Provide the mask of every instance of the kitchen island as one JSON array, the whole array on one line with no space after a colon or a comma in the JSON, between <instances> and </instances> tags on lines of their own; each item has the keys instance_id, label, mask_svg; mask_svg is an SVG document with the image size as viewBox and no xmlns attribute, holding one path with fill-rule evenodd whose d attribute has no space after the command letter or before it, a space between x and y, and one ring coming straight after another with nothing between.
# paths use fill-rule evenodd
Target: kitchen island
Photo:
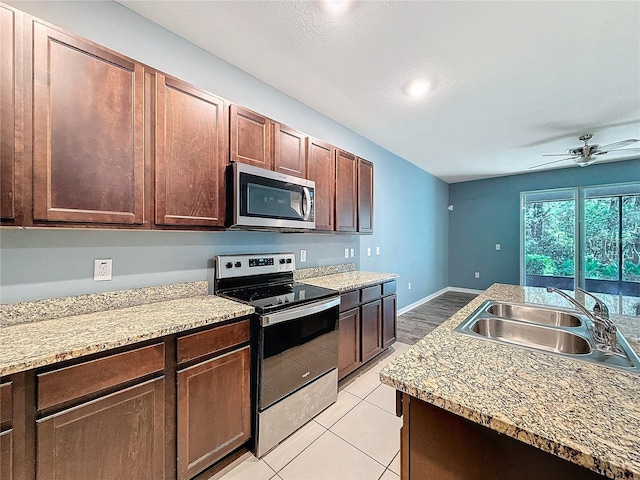
<instances>
[{"instance_id":1,"label":"kitchen island","mask_svg":"<svg viewBox=\"0 0 640 480\"><path fill-rule=\"evenodd\" d=\"M381 381L402 393L404 414L402 461L402 478L426 478L424 468L437 473L430 478L482 478L480 472L488 458L498 463L492 467L498 478L564 478L573 478L640 478L640 375L568 358L510 346L459 334L453 330L487 299L524 303L539 303L567 308L568 304L559 296L546 293L544 289L495 284L477 297L434 331L381 371ZM414 430L421 429L424 451L408 449L411 421L406 414L411 402L422 411L420 424L413 424ZM640 337L640 318L624 318L612 315L630 344L637 350ZM517 473L511 468L525 469Z\"/></svg>"}]
</instances>

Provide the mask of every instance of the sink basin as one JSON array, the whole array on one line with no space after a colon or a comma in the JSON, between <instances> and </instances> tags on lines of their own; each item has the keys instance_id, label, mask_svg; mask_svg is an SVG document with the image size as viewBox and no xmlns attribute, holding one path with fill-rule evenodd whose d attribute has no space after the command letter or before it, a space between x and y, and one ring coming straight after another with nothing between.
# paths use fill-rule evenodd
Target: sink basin
<instances>
[{"instance_id":1,"label":"sink basin","mask_svg":"<svg viewBox=\"0 0 640 480\"><path fill-rule=\"evenodd\" d=\"M509 319L525 321L544 325L570 327L580 327L582 323L581 319L574 314L563 310L541 307L536 307L529 305L496 302L487 308L487 312L498 317Z\"/></svg>"},{"instance_id":2,"label":"sink basin","mask_svg":"<svg viewBox=\"0 0 640 480\"><path fill-rule=\"evenodd\" d=\"M564 330L550 328L532 324L498 318L478 318L469 325L469 329L481 336L507 343L559 353L582 355L591 353L592 349L588 341L583 337Z\"/></svg>"},{"instance_id":3,"label":"sink basin","mask_svg":"<svg viewBox=\"0 0 640 480\"><path fill-rule=\"evenodd\" d=\"M604 351L598 348L591 334L591 320L583 314L569 310L528 304L521 304L486 300L454 330L459 333L481 339L517 347L571 358L640 374L640 360L619 331L617 333L618 352Z\"/></svg>"}]
</instances>

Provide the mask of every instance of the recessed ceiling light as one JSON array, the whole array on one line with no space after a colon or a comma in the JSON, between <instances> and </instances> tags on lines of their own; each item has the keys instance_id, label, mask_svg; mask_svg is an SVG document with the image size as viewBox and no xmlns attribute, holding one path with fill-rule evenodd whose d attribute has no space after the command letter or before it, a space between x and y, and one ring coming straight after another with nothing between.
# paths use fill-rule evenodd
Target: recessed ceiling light
<instances>
[{"instance_id":1,"label":"recessed ceiling light","mask_svg":"<svg viewBox=\"0 0 640 480\"><path fill-rule=\"evenodd\" d=\"M425 79L420 78L409 81L403 88L404 93L410 96L414 97L418 97L422 96L427 93L430 87L430 83Z\"/></svg>"},{"instance_id":2,"label":"recessed ceiling light","mask_svg":"<svg viewBox=\"0 0 640 480\"><path fill-rule=\"evenodd\" d=\"M347 9L349 5L349 0L325 0L324 4L327 10L332 13L337 15L338 14L344 13Z\"/></svg>"}]
</instances>

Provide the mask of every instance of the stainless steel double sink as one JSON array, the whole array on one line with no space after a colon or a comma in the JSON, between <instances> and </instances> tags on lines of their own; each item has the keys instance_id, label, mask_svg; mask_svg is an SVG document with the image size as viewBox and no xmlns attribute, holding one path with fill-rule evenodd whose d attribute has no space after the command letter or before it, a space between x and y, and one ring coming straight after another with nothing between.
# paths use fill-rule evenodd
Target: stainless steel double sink
<instances>
[{"instance_id":1,"label":"stainless steel double sink","mask_svg":"<svg viewBox=\"0 0 640 480\"><path fill-rule=\"evenodd\" d=\"M619 331L617 332L618 352L603 351L598 349L591 335L591 319L574 310L547 307L538 305L512 303L489 300L483 303L454 330L463 334L495 342L568 357L640 374L640 360Z\"/></svg>"}]
</instances>

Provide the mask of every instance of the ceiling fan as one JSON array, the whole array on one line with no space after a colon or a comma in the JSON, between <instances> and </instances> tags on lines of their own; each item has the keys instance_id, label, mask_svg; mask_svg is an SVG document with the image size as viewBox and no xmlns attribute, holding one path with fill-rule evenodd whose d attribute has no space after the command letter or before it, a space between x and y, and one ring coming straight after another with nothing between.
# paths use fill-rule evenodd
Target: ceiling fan
<instances>
[{"instance_id":1,"label":"ceiling fan","mask_svg":"<svg viewBox=\"0 0 640 480\"><path fill-rule=\"evenodd\" d=\"M542 156L565 156L565 158L533 166L528 169L531 169L564 161L573 160L578 166L585 167L599 160L599 156L611 153L616 153L620 152L626 155L632 153L640 153L640 148L621 148L640 141L637 139L630 139L624 140L603 146L588 143L592 138L593 134L584 134L578 138L585 143L583 146L569 149L564 153L554 154L546 154Z\"/></svg>"}]
</instances>

